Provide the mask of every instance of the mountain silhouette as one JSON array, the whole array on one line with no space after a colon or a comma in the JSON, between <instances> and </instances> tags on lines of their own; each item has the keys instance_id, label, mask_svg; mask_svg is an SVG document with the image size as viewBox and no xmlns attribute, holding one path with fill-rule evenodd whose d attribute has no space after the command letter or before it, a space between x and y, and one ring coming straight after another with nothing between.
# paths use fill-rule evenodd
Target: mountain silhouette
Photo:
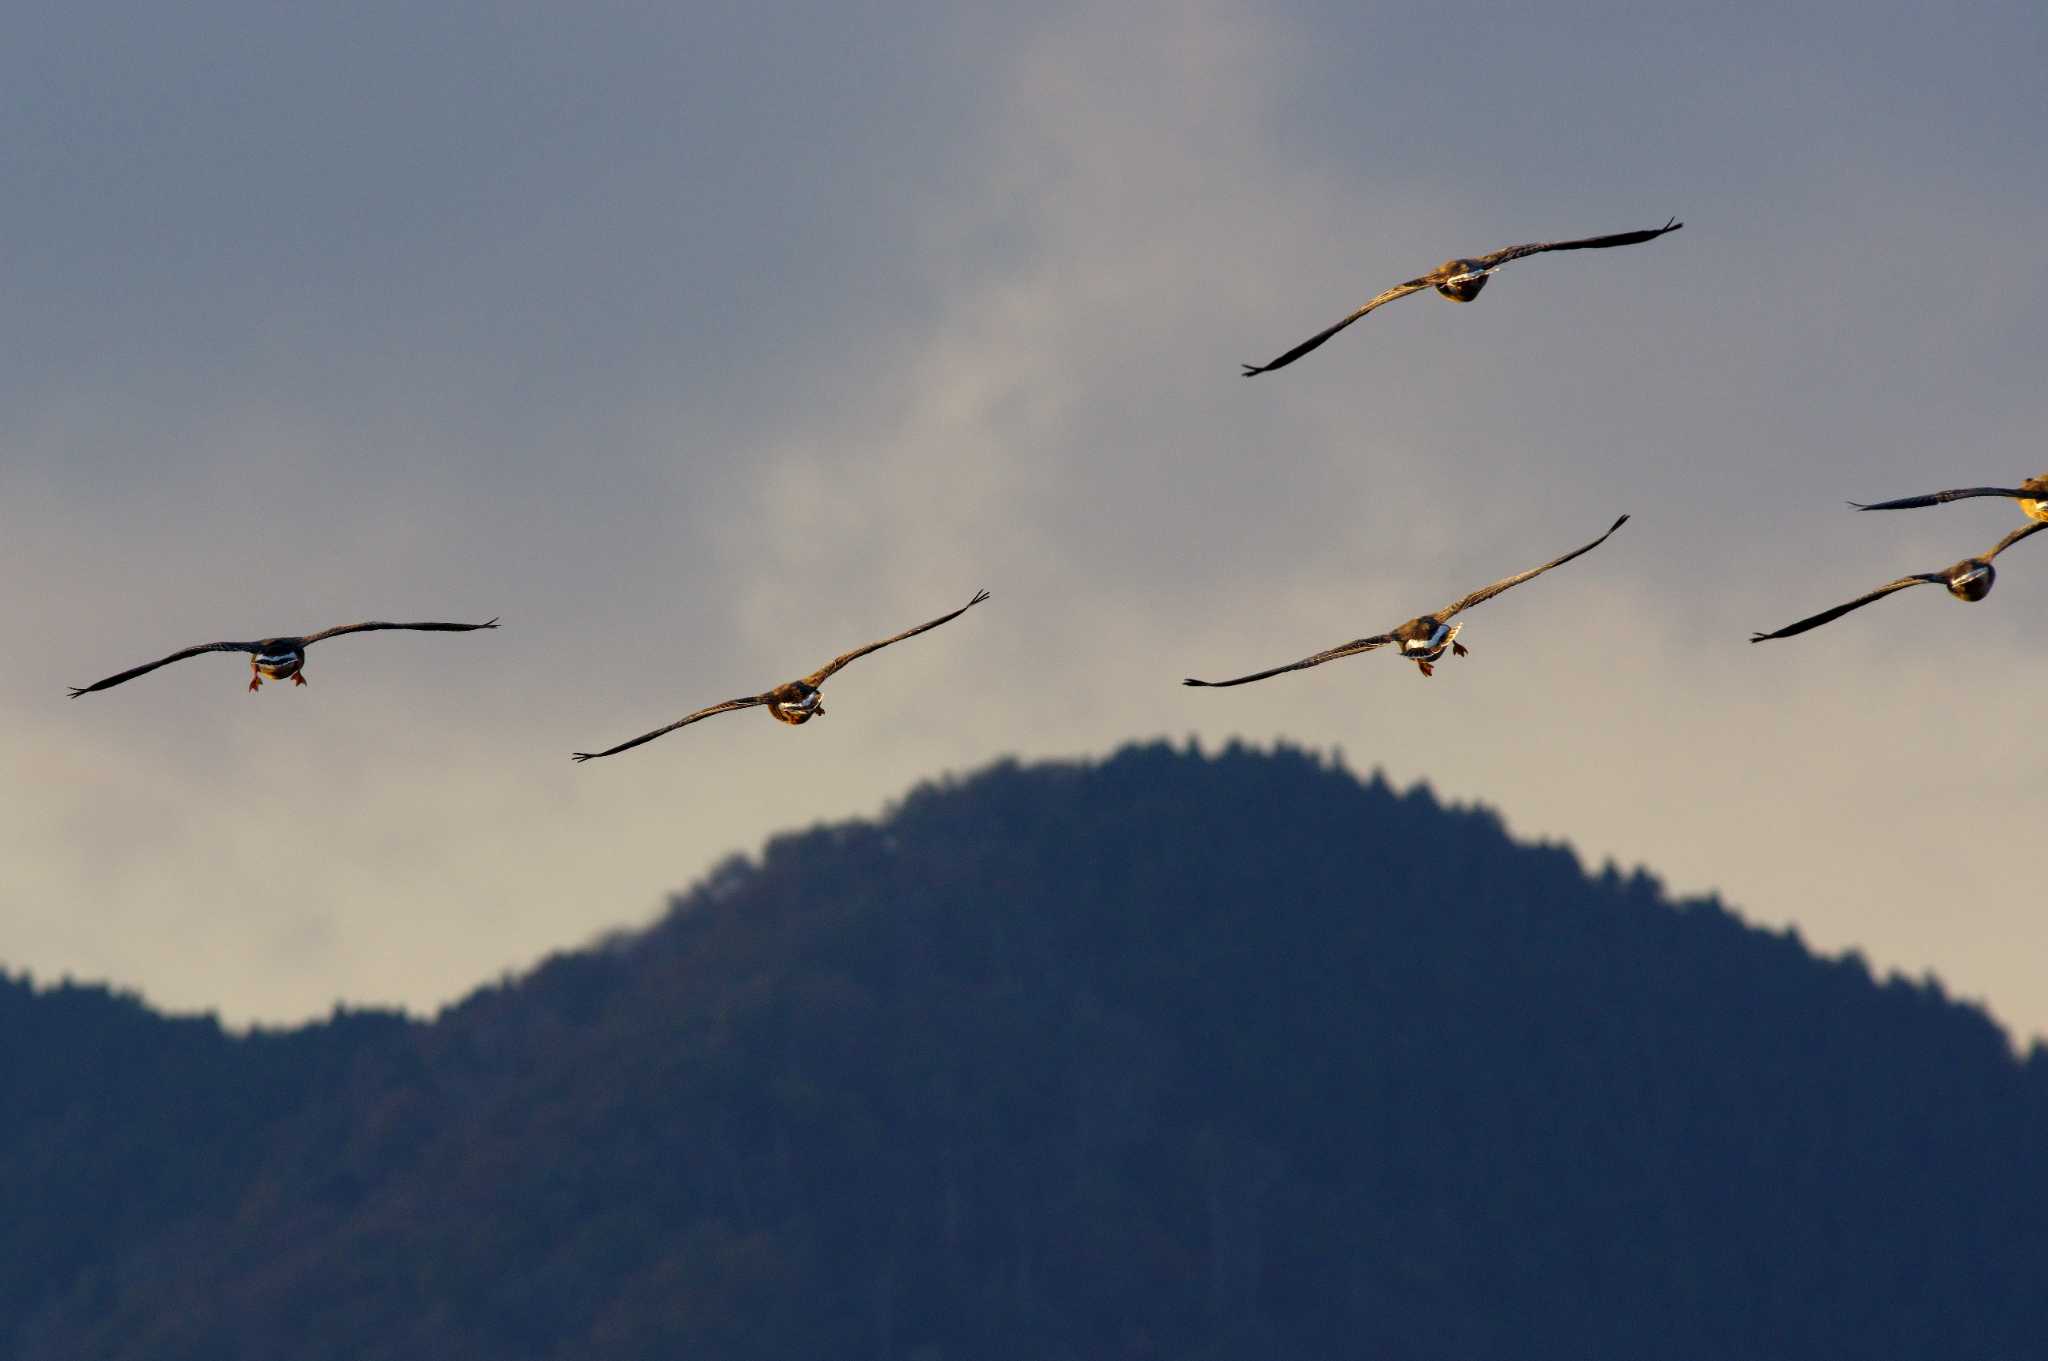
<instances>
[{"instance_id":1,"label":"mountain silhouette","mask_svg":"<svg viewBox=\"0 0 2048 1361\"><path fill-rule=\"evenodd\" d=\"M0 977L0 1356L51 1358L437 1358L1390 1358L1999 1357L2048 1356L2048 1051L2020 1055L1980 1010L1744 923L1713 900L1671 901L1647 874L1587 873L1567 848L1512 842L1497 819L1294 750L1199 752L1148 744L1093 764L1006 764L916 789L886 817L781 836L675 899L662 919L478 992L429 1022L349 1010L303 1028L230 1035L208 1018L168 1018L108 990Z\"/></svg>"}]
</instances>

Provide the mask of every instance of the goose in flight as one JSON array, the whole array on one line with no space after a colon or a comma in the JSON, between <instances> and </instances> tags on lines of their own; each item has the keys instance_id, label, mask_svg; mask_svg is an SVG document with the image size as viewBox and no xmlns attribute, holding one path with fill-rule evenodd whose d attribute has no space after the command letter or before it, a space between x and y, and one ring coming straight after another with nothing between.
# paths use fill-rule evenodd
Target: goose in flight
<instances>
[{"instance_id":1,"label":"goose in flight","mask_svg":"<svg viewBox=\"0 0 2048 1361\"><path fill-rule=\"evenodd\" d=\"M1476 299L1489 277L1508 262L1530 255L1556 251L1609 248L1648 242L1685 225L1674 218L1659 228L1568 241L1533 243L1509 247L1483 256L1448 260L1432 271L1381 292L1338 322L1264 365L1243 364L1244 376L1253 376L1285 366L1316 349L1344 329L1381 306L1409 294L1432 288L1452 302L1468 302Z\"/></svg>"},{"instance_id":2,"label":"goose in flight","mask_svg":"<svg viewBox=\"0 0 2048 1361\"><path fill-rule=\"evenodd\" d=\"M1870 504L1849 502L1858 511L1919 508L1961 499L1984 497L2000 497L2018 500L2021 513L2036 521L2048 522L2048 473L2024 480L2017 488L1982 487L1958 489Z\"/></svg>"},{"instance_id":3,"label":"goose in flight","mask_svg":"<svg viewBox=\"0 0 2048 1361\"><path fill-rule=\"evenodd\" d=\"M824 714L819 687L831 676L856 659L944 624L989 598L989 592L980 589L965 606L907 630L846 652L807 676L793 680L757 695L730 700L694 712L674 722L598 753L572 753L572 759L579 763L620 753L708 717L750 707L765 706L772 719L797 726Z\"/></svg>"},{"instance_id":4,"label":"goose in flight","mask_svg":"<svg viewBox=\"0 0 2048 1361\"><path fill-rule=\"evenodd\" d=\"M1991 591L1996 575L1991 559L2021 540L2048 528L2048 521L2023 526L2009 533L1989 552L1980 557L1967 558L1940 572L1915 574L1903 577L1844 604L1802 620L1771 633L1754 633L1750 639L1752 643L1788 637L1816 628L1872 602L1904 589L1921 584L1941 584L1958 600L1973 602L1983 599Z\"/></svg>"},{"instance_id":5,"label":"goose in flight","mask_svg":"<svg viewBox=\"0 0 2048 1361\"><path fill-rule=\"evenodd\" d=\"M72 688L69 692L71 698L117 686L174 662L210 652L241 652L250 655L252 674L247 689L256 692L264 679L281 680L290 677L295 685L307 685L302 672L307 649L314 643L342 635L381 630L472 631L499 627L496 617L482 624L438 622L393 623L372 621L334 627L304 636L276 637L247 642L223 641L185 648L158 660L118 673L85 687Z\"/></svg>"},{"instance_id":6,"label":"goose in flight","mask_svg":"<svg viewBox=\"0 0 2048 1361\"><path fill-rule=\"evenodd\" d=\"M1412 619L1389 632L1349 642L1289 664L1229 680L1213 682L1190 678L1183 680L1184 686L1223 687L1239 685L1396 644L1402 657L1416 662L1424 678L1433 676L1434 664L1447 649L1457 656L1465 656L1470 650L1455 640L1463 624L1450 622L1456 615L1598 547L1631 517L1624 513L1601 537L1545 564L1484 587L1431 614Z\"/></svg>"}]
</instances>

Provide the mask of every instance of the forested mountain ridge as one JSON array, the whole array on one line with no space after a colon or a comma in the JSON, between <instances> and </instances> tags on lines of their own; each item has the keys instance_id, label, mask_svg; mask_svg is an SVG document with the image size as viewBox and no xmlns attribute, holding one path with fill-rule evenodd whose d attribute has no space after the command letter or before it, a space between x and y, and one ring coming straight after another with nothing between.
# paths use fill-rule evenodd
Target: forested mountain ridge
<instances>
[{"instance_id":1,"label":"forested mountain ridge","mask_svg":"<svg viewBox=\"0 0 2048 1361\"><path fill-rule=\"evenodd\" d=\"M1670 902L1646 875L1586 874L1568 850L1515 844L1487 812L1451 809L1293 752L1202 755L1151 745L1093 764L1007 765L916 790L886 818L783 836L679 898L656 927L567 955L421 1023L368 1012L241 1038L100 991L0 980L0 1355L34 1358L1108 1357L2011 1357L2046 1354L2048 1053L2019 1058L1982 1012L1742 923L1712 901Z\"/></svg>"}]
</instances>

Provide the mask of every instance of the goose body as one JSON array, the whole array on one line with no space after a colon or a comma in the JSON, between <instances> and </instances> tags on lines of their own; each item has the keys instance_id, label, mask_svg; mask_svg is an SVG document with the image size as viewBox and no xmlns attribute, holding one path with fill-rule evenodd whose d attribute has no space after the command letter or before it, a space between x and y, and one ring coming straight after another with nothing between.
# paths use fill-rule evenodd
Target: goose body
<instances>
[{"instance_id":1,"label":"goose body","mask_svg":"<svg viewBox=\"0 0 2048 1361\"><path fill-rule=\"evenodd\" d=\"M284 643L277 640L264 640L260 651L253 655L251 661L253 674L250 689L256 689L263 678L274 680L293 679L298 686L306 683L301 673L307 656L303 647Z\"/></svg>"},{"instance_id":2,"label":"goose body","mask_svg":"<svg viewBox=\"0 0 2048 1361\"><path fill-rule=\"evenodd\" d=\"M1391 632L1401 656L1425 665L1427 675L1427 665L1441 659L1445 652L1455 648L1457 655L1464 655L1468 650L1458 646L1454 640L1463 626L1462 622L1449 623L1435 616L1423 616L1405 623Z\"/></svg>"},{"instance_id":3,"label":"goose body","mask_svg":"<svg viewBox=\"0 0 2048 1361\"><path fill-rule=\"evenodd\" d=\"M795 726L824 715L820 691L803 680L795 680L778 687L768 693L771 697L767 705L770 716L781 722Z\"/></svg>"},{"instance_id":4,"label":"goose body","mask_svg":"<svg viewBox=\"0 0 2048 1361\"><path fill-rule=\"evenodd\" d=\"M1435 292L1453 302L1470 302L1476 298L1498 266L1487 268L1480 260L1467 258L1445 261L1432 275L1443 276L1434 285Z\"/></svg>"}]
</instances>

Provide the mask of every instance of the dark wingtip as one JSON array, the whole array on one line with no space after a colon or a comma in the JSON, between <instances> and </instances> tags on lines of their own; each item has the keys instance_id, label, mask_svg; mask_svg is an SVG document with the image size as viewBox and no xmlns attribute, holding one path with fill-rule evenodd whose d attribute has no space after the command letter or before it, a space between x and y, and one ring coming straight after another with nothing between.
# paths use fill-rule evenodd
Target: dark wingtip
<instances>
[{"instance_id":1,"label":"dark wingtip","mask_svg":"<svg viewBox=\"0 0 2048 1361\"><path fill-rule=\"evenodd\" d=\"M582 763L594 758L595 754L578 752L572 754L572 760L577 763Z\"/></svg>"},{"instance_id":2,"label":"dark wingtip","mask_svg":"<svg viewBox=\"0 0 2048 1361\"><path fill-rule=\"evenodd\" d=\"M1762 633L1753 633L1748 641L1753 644L1758 642L1772 640L1775 635Z\"/></svg>"},{"instance_id":3,"label":"dark wingtip","mask_svg":"<svg viewBox=\"0 0 2048 1361\"><path fill-rule=\"evenodd\" d=\"M1245 377L1256 376L1266 371L1268 366L1263 366L1248 364L1240 364L1244 372L1240 375Z\"/></svg>"},{"instance_id":4,"label":"dark wingtip","mask_svg":"<svg viewBox=\"0 0 2048 1361\"><path fill-rule=\"evenodd\" d=\"M89 691L89 687L79 687L75 688L69 688L68 693L69 697L73 699L80 697Z\"/></svg>"},{"instance_id":5,"label":"dark wingtip","mask_svg":"<svg viewBox=\"0 0 2048 1361\"><path fill-rule=\"evenodd\" d=\"M490 629L499 627L499 617L494 616L488 621L478 627L484 629Z\"/></svg>"},{"instance_id":6,"label":"dark wingtip","mask_svg":"<svg viewBox=\"0 0 2048 1361\"><path fill-rule=\"evenodd\" d=\"M978 589L975 595L969 602L970 607L983 602L990 598L990 593L985 589Z\"/></svg>"},{"instance_id":7,"label":"dark wingtip","mask_svg":"<svg viewBox=\"0 0 2048 1361\"><path fill-rule=\"evenodd\" d=\"M1185 678L1182 683L1185 686L1205 687L1211 683L1193 678Z\"/></svg>"},{"instance_id":8,"label":"dark wingtip","mask_svg":"<svg viewBox=\"0 0 2048 1361\"><path fill-rule=\"evenodd\" d=\"M1859 511L1866 511L1873 508L1871 504L1861 503L1856 503L1849 500L1846 504Z\"/></svg>"},{"instance_id":9,"label":"dark wingtip","mask_svg":"<svg viewBox=\"0 0 2048 1361\"><path fill-rule=\"evenodd\" d=\"M1685 224L1673 217L1667 221L1667 225L1661 230L1668 232L1682 229Z\"/></svg>"},{"instance_id":10,"label":"dark wingtip","mask_svg":"<svg viewBox=\"0 0 2048 1361\"><path fill-rule=\"evenodd\" d=\"M1623 513L1614 523L1609 532L1610 534L1629 521L1631 517L1631 513Z\"/></svg>"}]
</instances>

